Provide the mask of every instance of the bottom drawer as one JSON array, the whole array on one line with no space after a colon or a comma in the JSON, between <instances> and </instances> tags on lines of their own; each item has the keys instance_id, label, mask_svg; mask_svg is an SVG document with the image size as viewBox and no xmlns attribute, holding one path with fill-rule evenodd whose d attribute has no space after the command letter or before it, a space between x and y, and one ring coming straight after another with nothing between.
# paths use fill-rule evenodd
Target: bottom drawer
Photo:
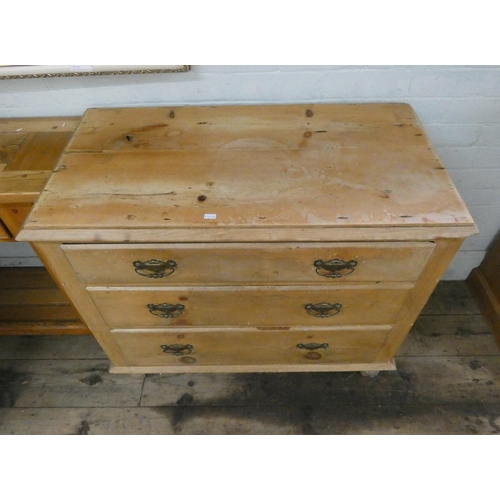
<instances>
[{"instance_id":1,"label":"bottom drawer","mask_svg":"<svg viewBox=\"0 0 500 500\"><path fill-rule=\"evenodd\" d=\"M128 366L172 366L185 367L189 365L229 366L242 365L305 365L341 363L369 363L375 360L391 328L387 326L376 326L371 328L353 329L326 329L310 331L299 330L279 331L243 331L219 329L215 331L201 331L191 332L184 330L171 331L167 333L149 332L114 331L111 334L120 346Z\"/></svg>"}]
</instances>

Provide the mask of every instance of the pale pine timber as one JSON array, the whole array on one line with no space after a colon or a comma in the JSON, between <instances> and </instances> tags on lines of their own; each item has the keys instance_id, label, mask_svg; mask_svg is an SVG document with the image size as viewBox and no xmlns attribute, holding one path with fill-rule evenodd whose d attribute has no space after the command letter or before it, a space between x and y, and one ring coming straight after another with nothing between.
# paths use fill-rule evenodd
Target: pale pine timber
<instances>
[{"instance_id":1,"label":"pale pine timber","mask_svg":"<svg viewBox=\"0 0 500 500\"><path fill-rule=\"evenodd\" d=\"M124 358L119 346L108 334L108 328L91 298L86 291L84 286L77 278L72 268L62 252L59 244L55 243L33 243L32 246L44 264L47 270L58 284L60 288L66 295L72 304L76 306L79 315L83 322L92 333L101 346L107 354L112 363L117 364L124 364Z\"/></svg>"},{"instance_id":2,"label":"pale pine timber","mask_svg":"<svg viewBox=\"0 0 500 500\"><path fill-rule=\"evenodd\" d=\"M357 263L355 272L342 278L342 282L370 282L383 281L412 282L417 279L434 248L434 244L427 242L391 243L360 243L356 245L343 243L316 244L306 243L219 244L215 243L194 244L116 245L63 245L62 248L81 281L88 284L108 284L151 285L152 280L136 272L133 262L137 260L145 262L152 258L164 261L172 260L181 263L172 274L155 280L155 284L233 284L237 283L260 284L316 283L321 286L331 281L317 272L313 262L319 259L326 261L337 258L347 261L354 259Z\"/></svg>"},{"instance_id":3,"label":"pale pine timber","mask_svg":"<svg viewBox=\"0 0 500 500\"><path fill-rule=\"evenodd\" d=\"M8 230L4 224L1 220L1 214L0 216L0 240L9 241L12 239L12 235L11 234Z\"/></svg>"},{"instance_id":4,"label":"pale pine timber","mask_svg":"<svg viewBox=\"0 0 500 500\"><path fill-rule=\"evenodd\" d=\"M413 325L438 283L441 277L462 243L463 239L450 239L448 240L437 240L435 249L415 286L407 298L406 302L400 310L399 317L395 320L393 329L390 334L386 345L379 354L378 360L388 360L393 358L396 354L404 339Z\"/></svg>"},{"instance_id":5,"label":"pale pine timber","mask_svg":"<svg viewBox=\"0 0 500 500\"><path fill-rule=\"evenodd\" d=\"M0 172L0 184L1 188L0 197L0 203L6 204L13 203L34 203L37 199L44 186L51 174L51 171L45 170L9 170Z\"/></svg>"},{"instance_id":6,"label":"pale pine timber","mask_svg":"<svg viewBox=\"0 0 500 500\"><path fill-rule=\"evenodd\" d=\"M299 435L308 434L331 435L498 435L500 424L500 403L498 385L500 356L491 333L464 282L441 282L428 303L429 314L421 316L397 356L398 371L384 372L371 380L356 373L228 373L224 374L202 373L148 375L132 380L128 374L112 383L117 374L108 375L104 356L91 336L0 337L0 359L6 361L0 368L0 434L5 435L164 435L260 435ZM461 300L467 304L466 309L458 307ZM456 302L457 308L447 307Z\"/></svg>"},{"instance_id":7,"label":"pale pine timber","mask_svg":"<svg viewBox=\"0 0 500 500\"><path fill-rule=\"evenodd\" d=\"M20 203L9 202L0 204L0 218L7 228L9 232L13 236L12 240L13 242L15 238L19 233L25 220L32 208L32 203Z\"/></svg>"},{"instance_id":8,"label":"pale pine timber","mask_svg":"<svg viewBox=\"0 0 500 500\"><path fill-rule=\"evenodd\" d=\"M0 119L0 239L6 241L14 241L34 203L42 190L67 143L81 118L75 117L25 118ZM1 316L0 325L0 334L17 335L35 335L57 333L82 334L89 333L87 327L82 324L72 306L67 299L63 299L55 283L43 269L22 268L10 270L0 269L1 287L10 286L11 299L9 304L0 305ZM33 300L33 293L39 293L39 299ZM47 293L47 278L52 295ZM33 282L27 287L26 278Z\"/></svg>"},{"instance_id":9,"label":"pale pine timber","mask_svg":"<svg viewBox=\"0 0 500 500\"><path fill-rule=\"evenodd\" d=\"M492 330L497 342L498 347L500 348L500 236L497 236L492 243L479 267L474 268L467 279L467 283L472 291L475 299L481 310L485 318Z\"/></svg>"},{"instance_id":10,"label":"pale pine timber","mask_svg":"<svg viewBox=\"0 0 500 500\"><path fill-rule=\"evenodd\" d=\"M87 110L17 239L31 242L109 356L114 371L163 369L181 373L190 369L219 371L263 369L310 371L331 369L374 371L394 368L394 356L463 239L478 230L409 105L401 104L320 105L304 105L162 108ZM336 259L350 259L336 251L339 244L355 255L350 271L330 279L318 276L309 246L325 250L332 266ZM178 249L167 280L160 276L139 277L131 266L142 260L166 259L168 254L146 256L156 246L158 251ZM301 348L310 351L309 363L299 363L294 357ZM280 263L287 268L280 281L280 270L268 264L281 256ZM319 305L327 314L310 314ZM265 338L267 347L251 348ZM318 342L305 343L308 334ZM266 251L276 244L274 256ZM296 343L283 348L292 337ZM320 344L320 333L328 338ZM183 342L189 336L194 345Z\"/></svg>"},{"instance_id":11,"label":"pale pine timber","mask_svg":"<svg viewBox=\"0 0 500 500\"><path fill-rule=\"evenodd\" d=\"M77 313L70 302L61 292L54 281L43 267L28 268L23 266L15 268L0 268L0 335L20 335L69 334L89 334L88 328L81 322Z\"/></svg>"},{"instance_id":12,"label":"pale pine timber","mask_svg":"<svg viewBox=\"0 0 500 500\"><path fill-rule=\"evenodd\" d=\"M19 232L24 221L43 188L65 147L72 135L79 121L77 117L57 118L24 118L0 119L0 222L6 226L2 239L12 241Z\"/></svg>"}]
</instances>

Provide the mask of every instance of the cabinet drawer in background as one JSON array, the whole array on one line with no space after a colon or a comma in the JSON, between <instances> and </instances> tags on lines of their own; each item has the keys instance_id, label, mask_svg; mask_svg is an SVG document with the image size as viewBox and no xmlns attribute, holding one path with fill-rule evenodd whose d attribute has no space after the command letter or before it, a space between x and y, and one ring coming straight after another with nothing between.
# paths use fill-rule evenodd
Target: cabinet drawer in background
<instances>
[{"instance_id":1,"label":"cabinet drawer in background","mask_svg":"<svg viewBox=\"0 0 500 500\"><path fill-rule=\"evenodd\" d=\"M220 330L200 332L192 332L180 330L169 332L112 332L112 336L119 345L128 365L143 366L174 366L185 367L189 365L257 365L276 364L291 365L304 364L313 366L328 363L367 363L374 362L390 330L390 327L376 327L371 329L326 329L319 331L256 331Z\"/></svg>"},{"instance_id":2,"label":"cabinet drawer in background","mask_svg":"<svg viewBox=\"0 0 500 500\"><path fill-rule=\"evenodd\" d=\"M11 241L12 239L12 237L8 231L2 220L0 218L0 241Z\"/></svg>"},{"instance_id":3,"label":"cabinet drawer in background","mask_svg":"<svg viewBox=\"0 0 500 500\"><path fill-rule=\"evenodd\" d=\"M89 293L109 328L162 328L170 326L212 326L233 325L237 326L264 325L282 326L301 325L315 326L372 324L389 324L393 323L412 285L395 283L376 286L358 285L299 287L262 287L150 288L137 289L97 287L89 288Z\"/></svg>"},{"instance_id":4,"label":"cabinet drawer in background","mask_svg":"<svg viewBox=\"0 0 500 500\"><path fill-rule=\"evenodd\" d=\"M133 285L182 284L202 285L209 284L327 283L332 282L367 282L384 281L395 282L415 282L436 245L429 242L387 242L380 243L288 244L284 243L254 244L129 244L63 245L62 248L81 282L91 284L129 284Z\"/></svg>"}]
</instances>

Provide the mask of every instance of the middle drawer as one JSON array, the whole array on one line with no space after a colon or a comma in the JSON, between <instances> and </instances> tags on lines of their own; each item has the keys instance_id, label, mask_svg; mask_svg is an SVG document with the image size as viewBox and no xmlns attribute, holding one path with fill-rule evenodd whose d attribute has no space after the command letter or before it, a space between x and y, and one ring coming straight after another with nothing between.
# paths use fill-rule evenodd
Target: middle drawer
<instances>
[{"instance_id":1,"label":"middle drawer","mask_svg":"<svg viewBox=\"0 0 500 500\"><path fill-rule=\"evenodd\" d=\"M266 326L285 327L291 325L311 325L316 326L341 325L392 324L413 285L404 283L370 285L270 287L184 287L150 288L89 287L88 291L107 325L112 329L129 328L164 328L170 326Z\"/></svg>"}]
</instances>

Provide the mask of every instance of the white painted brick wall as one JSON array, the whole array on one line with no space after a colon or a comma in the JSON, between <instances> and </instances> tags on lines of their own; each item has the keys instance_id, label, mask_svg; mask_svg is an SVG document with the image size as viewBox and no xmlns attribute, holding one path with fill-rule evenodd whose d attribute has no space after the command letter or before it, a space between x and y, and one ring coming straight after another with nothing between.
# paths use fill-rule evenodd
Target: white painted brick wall
<instances>
[{"instance_id":1,"label":"white painted brick wall","mask_svg":"<svg viewBox=\"0 0 500 500\"><path fill-rule=\"evenodd\" d=\"M500 66L242 66L194 66L188 74L77 78L12 81L0 81L0 117L56 116L81 115L89 107L147 106L170 105L324 102L406 102L412 105L449 173L468 206L479 227L480 234L467 239L445 275L445 279L464 279L481 261L488 245L500 227ZM0 244L0 265L32 265L39 262L26 244Z\"/></svg>"}]
</instances>

